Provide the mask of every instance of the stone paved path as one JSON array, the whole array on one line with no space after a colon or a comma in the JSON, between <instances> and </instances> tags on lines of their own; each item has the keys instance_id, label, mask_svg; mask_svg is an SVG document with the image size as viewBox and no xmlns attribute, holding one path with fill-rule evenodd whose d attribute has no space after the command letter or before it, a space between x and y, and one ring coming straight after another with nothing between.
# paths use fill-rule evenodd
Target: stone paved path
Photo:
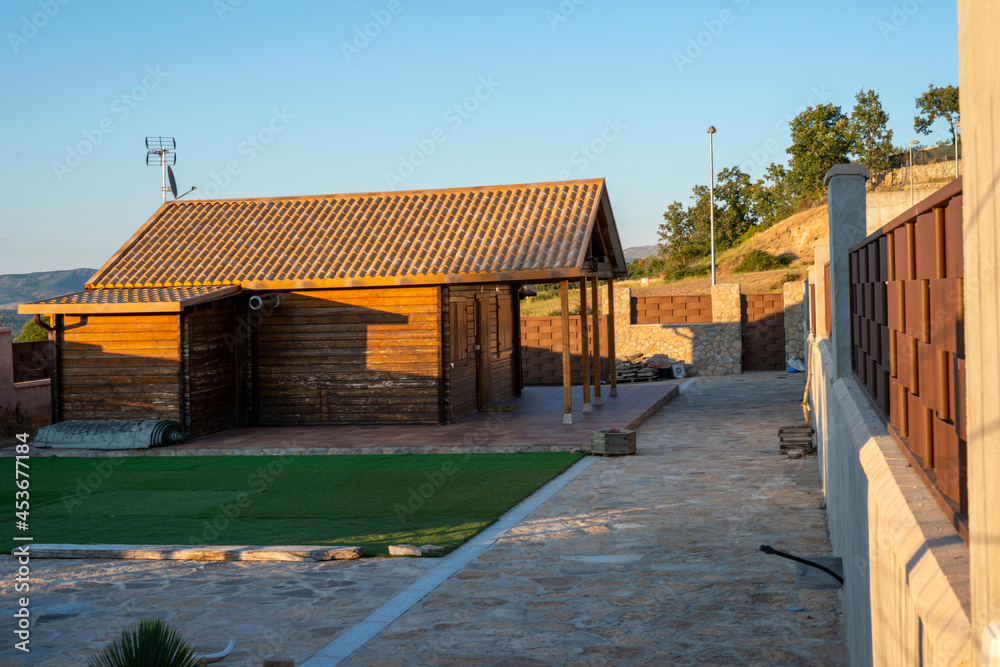
<instances>
[{"instance_id":1,"label":"stone paved path","mask_svg":"<svg viewBox=\"0 0 1000 667\"><path fill-rule=\"evenodd\" d=\"M791 461L777 456L777 428L801 420L802 376L770 373L700 379L641 427L638 456L601 459L480 556L422 600L341 665L639 665L643 664L790 665L845 665L839 605L834 591L794 591L791 564L756 550L763 543L802 555L830 555L816 459ZM237 637L237 651L220 665L259 666L266 657L287 656L301 663L437 564L436 560L373 559L324 563L224 563L92 561L32 561L32 611L34 622L30 659L0 642L0 665L67 667L85 664L88 655L134 619L156 614L176 624L203 651L219 650L230 635ZM0 559L0 609L12 609L14 562ZM11 638L9 618L0 623L2 635Z\"/></svg>"},{"instance_id":2,"label":"stone paved path","mask_svg":"<svg viewBox=\"0 0 1000 667\"><path fill-rule=\"evenodd\" d=\"M769 373L700 379L640 428L638 456L600 460L462 571L441 586L341 664L389 667L408 665L837 665L846 664L838 599L834 591L796 591L790 563L757 551L761 543L802 555L831 555L816 459L792 460L777 456L777 428L800 422L803 376Z\"/></svg>"}]
</instances>

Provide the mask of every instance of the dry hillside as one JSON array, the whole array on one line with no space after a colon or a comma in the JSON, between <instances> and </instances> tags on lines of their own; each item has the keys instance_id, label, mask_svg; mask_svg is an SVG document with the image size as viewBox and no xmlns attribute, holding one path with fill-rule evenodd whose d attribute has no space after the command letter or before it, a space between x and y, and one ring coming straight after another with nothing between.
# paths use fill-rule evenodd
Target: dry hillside
<instances>
[{"instance_id":1,"label":"dry hillside","mask_svg":"<svg viewBox=\"0 0 1000 667\"><path fill-rule=\"evenodd\" d=\"M816 241L828 237L828 207L824 204L793 215L752 237L738 247L725 251L718 256L717 283L740 283L742 293L764 293L780 291L783 283L804 279L813 261L813 247ZM616 286L631 287L634 295L693 295L710 293L711 280L708 276L669 283L653 279L646 285L642 285L640 280L624 280L616 282ZM753 273L733 273L733 267L739 264L746 255L753 250L761 250L775 256L790 255L793 259L789 266L778 270ZM528 298L522 304L522 315L558 315L560 310L558 298ZM576 307L579 298L571 297L571 303Z\"/></svg>"},{"instance_id":2,"label":"dry hillside","mask_svg":"<svg viewBox=\"0 0 1000 667\"><path fill-rule=\"evenodd\" d=\"M827 238L828 219L827 205L821 205L791 216L754 236L738 247L726 251L718 256L717 272L717 283L739 283L743 293L762 293L780 291L782 283L804 279L813 261L813 246L816 241ZM670 283L652 280L650 285L642 286L639 280L621 281L622 285L632 287L635 295L673 295L708 294L712 280L707 276ZM753 273L733 273L732 269L752 250L761 250L775 256L790 255L794 258L789 266L779 270Z\"/></svg>"}]
</instances>

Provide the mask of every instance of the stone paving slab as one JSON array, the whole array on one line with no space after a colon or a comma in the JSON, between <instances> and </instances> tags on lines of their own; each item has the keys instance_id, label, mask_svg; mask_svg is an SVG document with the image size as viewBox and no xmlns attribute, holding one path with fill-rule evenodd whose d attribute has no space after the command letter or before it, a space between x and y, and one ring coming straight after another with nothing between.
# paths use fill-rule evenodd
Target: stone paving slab
<instances>
[{"instance_id":1,"label":"stone paving slab","mask_svg":"<svg viewBox=\"0 0 1000 667\"><path fill-rule=\"evenodd\" d=\"M219 666L260 667L267 658L288 656L298 665L439 563L440 559L369 559L316 562L243 562L88 560L32 560L30 577L31 651L29 655L12 648L14 597L14 578L18 561L0 556L0 635L0 666L81 667L105 644L119 635L121 629L145 617L161 617L178 628L201 653L222 651L231 636L237 641L234 651Z\"/></svg>"},{"instance_id":2,"label":"stone paving slab","mask_svg":"<svg viewBox=\"0 0 1000 667\"><path fill-rule=\"evenodd\" d=\"M340 664L391 667L408 665L847 665L837 592L794 589L794 568L786 561L757 551L762 542L798 555L831 555L816 459L790 460L778 454L778 428L801 420L802 376L766 373L700 379L640 428L638 455L618 458L602 458L498 542Z\"/></svg>"},{"instance_id":3,"label":"stone paving slab","mask_svg":"<svg viewBox=\"0 0 1000 667\"><path fill-rule=\"evenodd\" d=\"M362 557L363 549L357 546L220 546L162 545L122 545L100 544L89 545L67 544L33 544L30 548L31 558L88 558L156 560L247 561L321 561L358 559Z\"/></svg>"},{"instance_id":4,"label":"stone paving slab","mask_svg":"<svg viewBox=\"0 0 1000 667\"><path fill-rule=\"evenodd\" d=\"M835 591L795 590L793 566L756 550L761 543L802 556L831 556L816 459L792 460L778 456L777 428L801 420L802 376L766 373L699 379L640 428L637 456L599 459L483 553L438 586L341 664L362 665L827 665L846 665L838 598ZM268 657L289 657L300 665L444 561L437 559L362 559L324 562L224 562L88 560L31 560L32 651L28 660L8 642L0 643L0 665L78 666L127 625L142 617L159 616L174 624L203 652L220 651L232 635L236 651L220 665L260 665ZM16 561L0 557L0 609L14 609ZM12 638L13 621L6 613L0 633Z\"/></svg>"}]
</instances>

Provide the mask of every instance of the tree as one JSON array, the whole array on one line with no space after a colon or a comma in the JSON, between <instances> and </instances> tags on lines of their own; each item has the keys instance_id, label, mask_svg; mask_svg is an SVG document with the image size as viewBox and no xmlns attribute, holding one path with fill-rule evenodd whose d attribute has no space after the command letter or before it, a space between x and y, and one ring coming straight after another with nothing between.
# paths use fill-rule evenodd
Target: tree
<instances>
[{"instance_id":1,"label":"tree","mask_svg":"<svg viewBox=\"0 0 1000 667\"><path fill-rule=\"evenodd\" d=\"M792 145L785 151L791 155L789 180L800 199L818 199L824 195L823 179L827 171L836 164L848 163L852 145L849 119L842 113L841 108L829 103L807 108L790 122Z\"/></svg>"},{"instance_id":2,"label":"tree","mask_svg":"<svg viewBox=\"0 0 1000 667\"><path fill-rule=\"evenodd\" d=\"M931 134L931 127L938 118L942 118L949 123L950 137L954 138L954 126L959 117L959 87L953 86L936 87L930 84L928 91L916 99L916 107L919 113L914 119L914 128L916 132L927 135Z\"/></svg>"},{"instance_id":3,"label":"tree","mask_svg":"<svg viewBox=\"0 0 1000 667\"><path fill-rule=\"evenodd\" d=\"M734 166L718 172L715 199L723 206L716 216L716 244L718 249L724 250L733 246L742 235L752 227L759 225L759 218L754 197L753 187L749 175Z\"/></svg>"},{"instance_id":4,"label":"tree","mask_svg":"<svg viewBox=\"0 0 1000 667\"><path fill-rule=\"evenodd\" d=\"M751 193L761 229L765 229L799 211L799 198L789 179L787 171L783 165L771 163L767 169L763 178L757 180L752 187Z\"/></svg>"},{"instance_id":5,"label":"tree","mask_svg":"<svg viewBox=\"0 0 1000 667\"><path fill-rule=\"evenodd\" d=\"M871 173L886 171L890 168L890 157L895 151L892 142L893 131L887 128L888 116L883 110L878 94L871 90L862 90L855 95L856 103L850 117L851 138L853 143L852 152L859 162L868 168Z\"/></svg>"},{"instance_id":6,"label":"tree","mask_svg":"<svg viewBox=\"0 0 1000 667\"><path fill-rule=\"evenodd\" d=\"M663 215L664 222L659 225L658 231L661 253L665 253L682 245L689 239L693 232L687 210L681 202L675 200Z\"/></svg>"},{"instance_id":7,"label":"tree","mask_svg":"<svg viewBox=\"0 0 1000 667\"><path fill-rule=\"evenodd\" d=\"M695 185L692 191L693 205L686 208L681 202L674 201L663 215L664 221L659 227L658 233L663 254L683 255L687 257L700 256L708 252L709 206L709 187L702 185Z\"/></svg>"},{"instance_id":8,"label":"tree","mask_svg":"<svg viewBox=\"0 0 1000 667\"><path fill-rule=\"evenodd\" d=\"M30 319L25 322L16 338L16 342L27 342L47 340L48 336L47 331L36 323L34 319ZM41 319L48 325L48 318L43 316Z\"/></svg>"}]
</instances>

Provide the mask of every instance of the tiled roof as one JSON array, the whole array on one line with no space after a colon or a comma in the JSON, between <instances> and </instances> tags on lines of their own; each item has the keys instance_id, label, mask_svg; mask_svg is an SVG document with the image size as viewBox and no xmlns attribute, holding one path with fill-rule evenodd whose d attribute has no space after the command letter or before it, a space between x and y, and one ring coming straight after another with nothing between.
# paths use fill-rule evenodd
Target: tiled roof
<instances>
[{"instance_id":1,"label":"tiled roof","mask_svg":"<svg viewBox=\"0 0 1000 667\"><path fill-rule=\"evenodd\" d=\"M610 240L609 256L622 253L602 179L477 188L280 198L168 202L93 277L87 287L141 287L219 285L240 285L255 289L362 285L379 283L454 282L447 277L484 277L494 274L524 278L570 275L583 267L592 233L597 232L598 211L604 210L602 238ZM625 269L623 256L608 259L619 276Z\"/></svg>"},{"instance_id":2,"label":"tiled roof","mask_svg":"<svg viewBox=\"0 0 1000 667\"><path fill-rule=\"evenodd\" d=\"M240 291L236 286L202 286L196 287L146 288L125 288L91 289L19 306L19 312L30 314L77 313L100 312L104 313L119 312L180 312L184 307L211 300Z\"/></svg>"}]
</instances>

